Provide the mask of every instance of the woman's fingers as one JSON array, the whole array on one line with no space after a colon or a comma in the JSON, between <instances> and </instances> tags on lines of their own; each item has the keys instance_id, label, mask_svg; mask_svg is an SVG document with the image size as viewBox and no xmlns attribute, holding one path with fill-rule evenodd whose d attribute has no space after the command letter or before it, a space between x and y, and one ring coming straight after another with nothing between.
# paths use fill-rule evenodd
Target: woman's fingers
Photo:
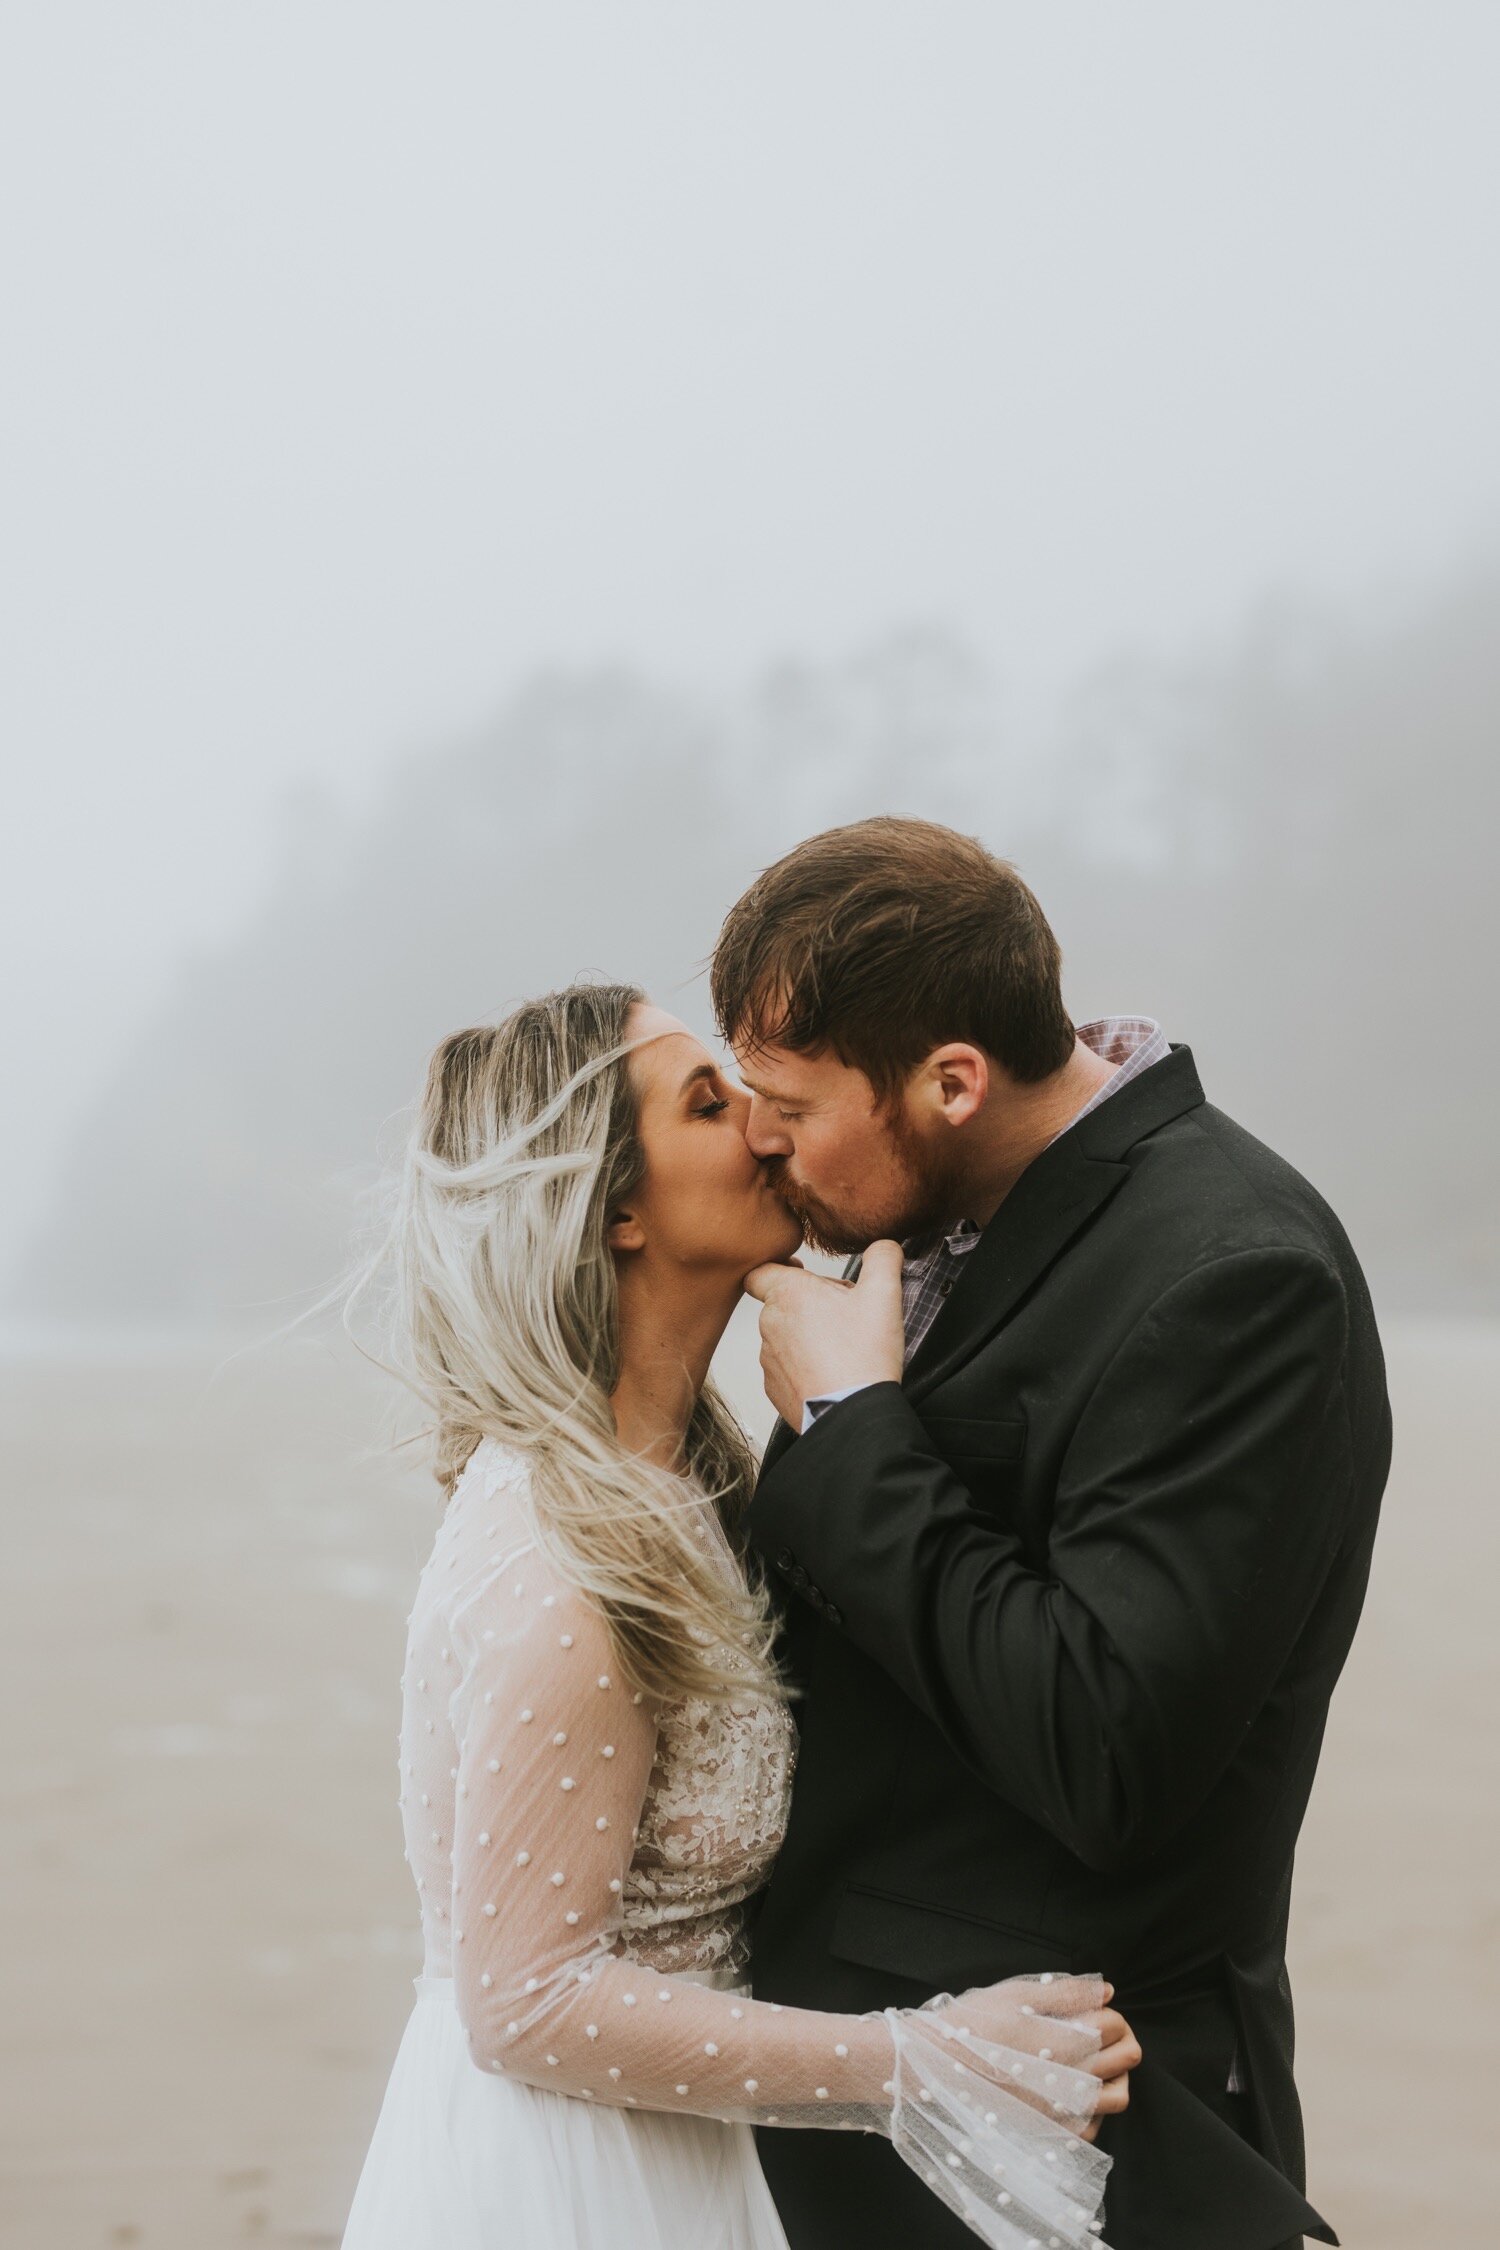
<instances>
[{"instance_id":1,"label":"woman's fingers","mask_svg":"<svg viewBox=\"0 0 1500 2250\"><path fill-rule=\"evenodd\" d=\"M1092 2143L1103 2119L1124 2113L1130 2102L1130 2074L1142 2061L1141 2047L1125 2017L1111 2005L1114 1988L1100 1977L1052 1976L1009 1980L999 1987L972 1991L956 2002L946 1998L941 2005L961 2037L998 2043L987 2059L997 2067L1004 2062L1004 2049L1032 2054L1047 2062L1066 2064L1090 2075L1098 2085L1091 2111L1078 2115L1074 2129ZM1009 2093L1044 2111L1054 2107L1043 2089L1019 2082L1006 2087ZM1006 2064L1006 2075L1020 2078L1022 2073Z\"/></svg>"},{"instance_id":2,"label":"woman's fingers","mask_svg":"<svg viewBox=\"0 0 1500 2250\"><path fill-rule=\"evenodd\" d=\"M1118 2011L1109 2008L1098 2011L1093 2020L1102 2044L1082 2067L1102 2082L1093 2115L1096 2121L1105 2116L1122 2113L1129 2105L1129 2074L1141 2063L1143 2050L1128 2024Z\"/></svg>"},{"instance_id":3,"label":"woman's fingers","mask_svg":"<svg viewBox=\"0 0 1500 2250\"><path fill-rule=\"evenodd\" d=\"M1108 2116L1122 2113L1129 2107L1129 2076L1123 2076L1103 2084L1091 2116L1096 2120Z\"/></svg>"},{"instance_id":4,"label":"woman's fingers","mask_svg":"<svg viewBox=\"0 0 1500 2250\"><path fill-rule=\"evenodd\" d=\"M1128 2023L1115 2009L1103 2009L1088 2019L1099 2036L1099 2047L1084 2066L1099 2077L1111 2077L1136 2067L1141 2059L1141 2049Z\"/></svg>"}]
</instances>

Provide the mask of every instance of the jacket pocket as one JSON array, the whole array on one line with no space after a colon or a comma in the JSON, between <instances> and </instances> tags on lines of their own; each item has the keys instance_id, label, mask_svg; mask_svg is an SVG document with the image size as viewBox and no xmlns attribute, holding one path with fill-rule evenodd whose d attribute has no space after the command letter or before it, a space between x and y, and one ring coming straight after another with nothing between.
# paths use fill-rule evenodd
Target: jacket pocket
<instances>
[{"instance_id":1,"label":"jacket pocket","mask_svg":"<svg viewBox=\"0 0 1500 2250\"><path fill-rule=\"evenodd\" d=\"M923 1424L939 1449L947 1458L982 1463L1018 1462L1024 1457L1027 1425L1023 1418L997 1419L990 1418L922 1415Z\"/></svg>"},{"instance_id":2,"label":"jacket pocket","mask_svg":"<svg viewBox=\"0 0 1500 2250\"><path fill-rule=\"evenodd\" d=\"M1057 1939L969 1914L908 1899L873 1886L850 1883L841 1895L828 1948L838 1958L898 1974L936 1989L961 1989L1019 1974L1093 1966L1066 1962L1059 1956Z\"/></svg>"}]
</instances>

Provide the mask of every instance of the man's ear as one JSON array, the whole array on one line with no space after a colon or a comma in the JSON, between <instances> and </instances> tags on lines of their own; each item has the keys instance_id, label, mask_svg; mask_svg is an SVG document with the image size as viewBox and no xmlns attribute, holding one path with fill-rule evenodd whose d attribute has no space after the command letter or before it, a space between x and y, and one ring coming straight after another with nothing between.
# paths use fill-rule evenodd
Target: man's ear
<instances>
[{"instance_id":1,"label":"man's ear","mask_svg":"<svg viewBox=\"0 0 1500 2250\"><path fill-rule=\"evenodd\" d=\"M607 1245L611 1252L619 1254L639 1251L645 1248L645 1231L637 1217L627 1210L621 1210L609 1221L606 1232Z\"/></svg>"},{"instance_id":2,"label":"man's ear","mask_svg":"<svg viewBox=\"0 0 1500 2250\"><path fill-rule=\"evenodd\" d=\"M988 1060L983 1051L973 1045L955 1042L936 1050L928 1059L927 1068L945 1122L956 1125L966 1123L984 1108L989 1091L990 1073Z\"/></svg>"}]
</instances>

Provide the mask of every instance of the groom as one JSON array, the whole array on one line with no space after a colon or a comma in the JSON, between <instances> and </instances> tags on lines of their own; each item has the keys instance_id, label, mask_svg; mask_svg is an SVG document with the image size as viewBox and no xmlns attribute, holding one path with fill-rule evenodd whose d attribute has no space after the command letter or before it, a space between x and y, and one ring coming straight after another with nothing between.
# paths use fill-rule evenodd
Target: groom
<instances>
[{"instance_id":1,"label":"groom","mask_svg":"<svg viewBox=\"0 0 1500 2250\"><path fill-rule=\"evenodd\" d=\"M1101 1971L1145 2050L1128 2112L1100 2129L1113 2161L1103 2223L1111 2250L1279 2250L1336 2236L1306 2200L1285 1945L1292 1862L1332 1693L1359 1617L1391 1442L1382 1360L1365 1282L1338 1220L1303 1178L1206 1101L1190 1052L1139 1017L1073 1027L1061 999L1058 946L1032 893L977 843L929 823L879 818L810 839L767 872L728 915L712 968L714 1007L753 1097L747 1138L818 1248L867 1252L852 1287L786 1266L756 1272L767 1388L781 1415L752 1507L750 1534L785 1601L785 1663L800 1689L801 1753L788 1833L754 1932L756 1995L833 2010L868 2010L1048 1967ZM765 2132L761 2153L793 2250L959 2250L973 2240L874 2137Z\"/></svg>"}]
</instances>

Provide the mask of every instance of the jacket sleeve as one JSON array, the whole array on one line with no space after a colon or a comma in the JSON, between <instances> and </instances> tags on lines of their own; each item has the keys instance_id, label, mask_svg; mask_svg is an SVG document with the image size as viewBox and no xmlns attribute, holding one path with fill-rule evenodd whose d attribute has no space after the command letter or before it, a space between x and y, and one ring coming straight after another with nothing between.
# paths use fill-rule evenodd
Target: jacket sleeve
<instances>
[{"instance_id":1,"label":"jacket sleeve","mask_svg":"<svg viewBox=\"0 0 1500 2250\"><path fill-rule=\"evenodd\" d=\"M1187 1275L1159 1297L1116 1353L1079 1420L1061 1467L1046 1566L1030 1568L1014 1531L979 1506L941 1457L899 1385L875 1385L827 1412L763 1477L750 1520L756 1542L775 1563L808 1573L849 1634L926 1711L971 1771L1102 1870L1156 1847L1204 1801L1264 1704L1314 1604L1341 1534L1350 1485L1350 1447L1340 1377L1346 1311L1336 1275L1309 1253L1271 1248L1222 1257Z\"/></svg>"},{"instance_id":2,"label":"jacket sleeve","mask_svg":"<svg viewBox=\"0 0 1500 2250\"><path fill-rule=\"evenodd\" d=\"M1094 1978L1015 1980L925 2009L847 2016L779 2006L645 1967L627 1956L621 1900L656 1747L656 1716L621 1680L604 1620L533 1552L466 1606L450 1627L460 1678L450 1706L458 1752L452 1915L455 1998L475 2066L581 2100L757 2123L882 2131L950 2204L961 2190L969 2223L999 2250L1022 2250L1020 2180L1030 2182L1029 2208L1069 2245L1087 2245L1107 2163L1076 2131L1097 2096L1097 2081L1081 2068L1098 2035L1068 2018L1098 2005L1103 1991Z\"/></svg>"}]
</instances>

